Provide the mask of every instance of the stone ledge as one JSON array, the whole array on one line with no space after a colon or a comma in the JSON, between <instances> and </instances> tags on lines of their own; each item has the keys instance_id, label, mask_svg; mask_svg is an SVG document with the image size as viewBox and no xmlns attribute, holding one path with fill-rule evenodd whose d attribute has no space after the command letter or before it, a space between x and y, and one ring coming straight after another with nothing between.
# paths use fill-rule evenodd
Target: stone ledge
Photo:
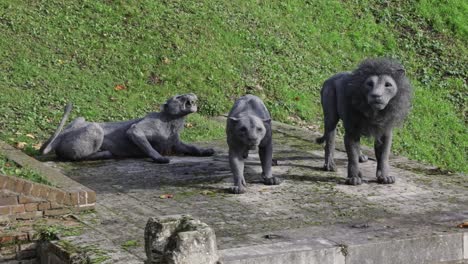
<instances>
[{"instance_id":1,"label":"stone ledge","mask_svg":"<svg viewBox=\"0 0 468 264\"><path fill-rule=\"evenodd\" d=\"M468 246L466 238L468 233L451 233L453 234L434 235L430 235L411 238L397 239L375 242L366 243L347 241L342 244L338 244L330 240L322 238L304 240L292 242L283 242L271 244L221 250L220 253L223 264L282 264L287 263L304 264L309 263L332 264L347 264L378 263L383 264L402 263L409 264L432 263L450 263L453 261L463 261L468 259L464 255L464 250Z\"/></svg>"}]
</instances>

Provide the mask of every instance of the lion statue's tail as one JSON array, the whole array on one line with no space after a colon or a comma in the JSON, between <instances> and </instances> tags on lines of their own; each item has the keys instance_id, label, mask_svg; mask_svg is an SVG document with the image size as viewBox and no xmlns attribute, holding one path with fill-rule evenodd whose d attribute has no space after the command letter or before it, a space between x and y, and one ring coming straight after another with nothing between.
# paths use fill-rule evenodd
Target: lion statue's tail
<instances>
[{"instance_id":1,"label":"lion statue's tail","mask_svg":"<svg viewBox=\"0 0 468 264\"><path fill-rule=\"evenodd\" d=\"M315 139L315 142L318 144L322 144L325 140L325 135L321 137Z\"/></svg>"},{"instance_id":2,"label":"lion statue's tail","mask_svg":"<svg viewBox=\"0 0 468 264\"><path fill-rule=\"evenodd\" d=\"M66 122L73 107L71 103L69 103L65 106L64 113L59 125L52 136L42 145L39 151L44 155L49 153L50 151L54 149L54 142L59 135L63 128Z\"/></svg>"}]
</instances>

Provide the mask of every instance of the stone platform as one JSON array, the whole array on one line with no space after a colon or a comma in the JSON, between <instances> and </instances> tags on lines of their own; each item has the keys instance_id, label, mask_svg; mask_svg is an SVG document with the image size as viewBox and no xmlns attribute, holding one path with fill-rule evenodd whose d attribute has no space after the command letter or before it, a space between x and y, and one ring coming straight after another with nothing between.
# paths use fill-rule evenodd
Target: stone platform
<instances>
[{"instance_id":1,"label":"stone platform","mask_svg":"<svg viewBox=\"0 0 468 264\"><path fill-rule=\"evenodd\" d=\"M95 191L97 195L96 213L83 215L81 220L118 246L134 240L137 246L124 247L139 260L145 260L143 234L147 218L160 215L189 214L210 225L215 230L221 255L225 264L251 264L342 263L350 264L377 263L381 264L392 263L442 263L446 261L458 261L453 263L464 263L468 256L468 230L456 227L461 223L468 220L468 179L466 175L448 174L431 167L422 165L402 157L391 157L391 174L397 177L396 185L378 185L374 179L376 162L372 159L360 165L366 182L359 186L344 185L346 174L346 156L341 145L336 153L337 173L321 171L323 160L322 146L314 144L316 133L282 124L274 123L274 155L277 165L273 167L273 173L284 181L279 186L266 186L261 183L258 153L251 153L246 165L247 193L240 195L234 195L227 192L227 188L233 184L229 167L225 139L201 144L207 146L214 146L217 151L215 157L171 157L171 163L166 165L156 164L147 159L129 159L70 163L48 161L47 165L59 168L67 176Z\"/></svg>"}]
</instances>

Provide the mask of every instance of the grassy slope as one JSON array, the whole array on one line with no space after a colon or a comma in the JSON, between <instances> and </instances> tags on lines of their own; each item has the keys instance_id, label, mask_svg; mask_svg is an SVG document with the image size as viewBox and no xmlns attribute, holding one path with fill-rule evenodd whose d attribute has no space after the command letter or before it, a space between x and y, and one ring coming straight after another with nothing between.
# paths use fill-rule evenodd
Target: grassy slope
<instances>
[{"instance_id":1,"label":"grassy slope","mask_svg":"<svg viewBox=\"0 0 468 264\"><path fill-rule=\"evenodd\" d=\"M184 132L185 139L198 140L223 136L223 127L204 118L227 112L235 98L248 92L262 97L276 120L288 122L301 121L320 124L322 117L318 94L323 81L337 71L350 70L365 57L388 56L397 58L403 62L416 89L413 112L405 126L395 136L394 151L456 171L468 172L466 161L468 139L466 122L467 74L467 29L464 21L468 20L467 4L464 0L444 2L424 0L415 4L411 1L350 0L344 1L273 1L180 1L141 1L137 4L120 1L59 1L32 1L28 4L8 3L0 4L0 81L0 138L11 142L26 141L28 152L35 153L30 146L45 139L59 122L64 104L70 100L76 105L72 117L83 116L90 120L108 121L132 118L157 109L166 98L177 93L196 92L200 99L200 114L189 118L193 126ZM114 90L115 85L124 85L127 89L119 91ZM24 135L35 134L35 140Z\"/></svg>"}]
</instances>

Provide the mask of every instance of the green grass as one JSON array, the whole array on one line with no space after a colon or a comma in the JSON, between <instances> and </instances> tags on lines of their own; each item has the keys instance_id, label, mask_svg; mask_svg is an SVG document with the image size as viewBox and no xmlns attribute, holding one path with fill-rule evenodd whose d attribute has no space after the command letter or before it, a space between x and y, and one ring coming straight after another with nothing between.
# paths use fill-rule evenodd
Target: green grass
<instances>
[{"instance_id":1,"label":"green grass","mask_svg":"<svg viewBox=\"0 0 468 264\"><path fill-rule=\"evenodd\" d=\"M326 0L308 1L190 1L53 1L11 1L0 4L0 56L0 138L10 143L27 142L25 151L30 154L38 154L33 145L48 138L60 120L63 106L70 101L76 105L71 117L83 116L92 121L108 121L134 118L159 109L160 104L176 93L195 92L200 100L200 114L188 118L191 125L182 134L185 140L205 140L224 136L223 126L206 118L227 112L236 98L249 92L262 97L275 120L291 123L293 119L320 125L322 118L319 91L324 80L338 71L351 70L365 57L392 56L402 61L415 87L416 97L412 113L405 126L395 134L394 151L454 171L467 172L466 154L468 79L467 25L468 16L466 0L441 1ZM117 91L113 88L117 85L124 85L126 89ZM35 138L24 136L31 133Z\"/></svg>"},{"instance_id":2,"label":"green grass","mask_svg":"<svg viewBox=\"0 0 468 264\"><path fill-rule=\"evenodd\" d=\"M41 175L34 171L28 168L25 168L21 167L14 162L1 155L0 156L0 174L11 176L14 176L26 179L31 181L40 183L48 185L52 185L48 180Z\"/></svg>"}]
</instances>

